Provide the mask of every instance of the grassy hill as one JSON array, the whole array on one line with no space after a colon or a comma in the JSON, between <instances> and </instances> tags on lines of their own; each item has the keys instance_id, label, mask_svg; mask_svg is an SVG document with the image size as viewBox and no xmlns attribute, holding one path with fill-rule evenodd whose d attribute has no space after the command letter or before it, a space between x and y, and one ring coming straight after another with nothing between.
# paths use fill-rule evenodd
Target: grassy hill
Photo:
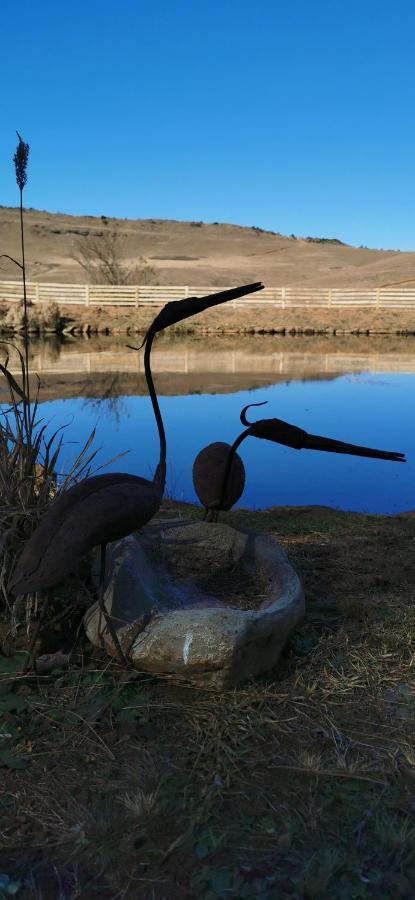
<instances>
[{"instance_id":1,"label":"grassy hill","mask_svg":"<svg viewBox=\"0 0 415 900\"><path fill-rule=\"evenodd\" d=\"M118 232L127 264L135 266L142 256L155 270L158 284L188 284L198 286L224 286L261 279L268 285L304 285L344 287L415 286L415 253L358 248L343 244L336 239L287 237L255 227L243 227L230 224L157 220L106 219L102 217L79 217L30 209L25 213L26 243L29 280L82 283L88 280L83 270L72 257L74 247L91 235L102 236L106 228ZM0 207L0 252L19 257L18 211L14 208ZM19 277L17 268L3 259L0 274L3 279Z\"/></svg>"}]
</instances>

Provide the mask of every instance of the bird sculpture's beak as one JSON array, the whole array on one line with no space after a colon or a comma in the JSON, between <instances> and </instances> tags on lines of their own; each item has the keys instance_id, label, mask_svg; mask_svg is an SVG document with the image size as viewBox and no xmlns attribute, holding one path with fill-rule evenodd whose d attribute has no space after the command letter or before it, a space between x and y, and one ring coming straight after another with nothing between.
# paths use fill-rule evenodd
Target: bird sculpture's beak
<instances>
[{"instance_id":1,"label":"bird sculpture's beak","mask_svg":"<svg viewBox=\"0 0 415 900\"><path fill-rule=\"evenodd\" d=\"M150 326L140 347L135 349L139 349L151 338L158 332L189 317L191 317L212 307L229 301L237 299L248 294L262 290L264 286L261 282L257 282L208 295L201 297L191 297L176 301L171 301L165 305L156 317Z\"/></svg>"},{"instance_id":2,"label":"bird sculpture's beak","mask_svg":"<svg viewBox=\"0 0 415 900\"><path fill-rule=\"evenodd\" d=\"M249 407L264 404L251 404L243 409L240 415L242 424L249 426L245 436L253 436L281 444L294 449L306 449L330 452L400 462L406 462L405 455L397 452L379 450L352 444L321 436L309 434L304 430L279 419L262 419L250 424L246 417L246 412Z\"/></svg>"}]
</instances>

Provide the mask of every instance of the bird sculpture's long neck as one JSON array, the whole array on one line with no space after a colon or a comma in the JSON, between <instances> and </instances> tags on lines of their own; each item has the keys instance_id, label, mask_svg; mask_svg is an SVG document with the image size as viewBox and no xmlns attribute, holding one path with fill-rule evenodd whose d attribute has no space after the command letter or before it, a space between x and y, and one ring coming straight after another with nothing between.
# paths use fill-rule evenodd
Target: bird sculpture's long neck
<instances>
[{"instance_id":1,"label":"bird sculpture's long neck","mask_svg":"<svg viewBox=\"0 0 415 900\"><path fill-rule=\"evenodd\" d=\"M159 435L160 449L159 461L153 478L153 482L160 490L161 496L164 491L166 476L166 437L162 418L155 389L152 376L150 361L151 350L152 348L153 336L149 336L145 346L144 361L145 375Z\"/></svg>"},{"instance_id":2,"label":"bird sculpture's long neck","mask_svg":"<svg viewBox=\"0 0 415 900\"><path fill-rule=\"evenodd\" d=\"M232 464L237 450L242 442L251 432L250 428L248 428L238 436L230 448L224 472L221 494L218 507L220 509L225 498L228 479L230 475Z\"/></svg>"}]
</instances>

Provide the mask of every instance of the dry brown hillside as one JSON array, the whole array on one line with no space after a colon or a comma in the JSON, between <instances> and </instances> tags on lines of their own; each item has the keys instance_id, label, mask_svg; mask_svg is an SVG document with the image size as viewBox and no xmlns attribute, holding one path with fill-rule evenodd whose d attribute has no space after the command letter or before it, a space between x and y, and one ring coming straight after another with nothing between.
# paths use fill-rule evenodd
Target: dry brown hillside
<instances>
[{"instance_id":1,"label":"dry brown hillside","mask_svg":"<svg viewBox=\"0 0 415 900\"><path fill-rule=\"evenodd\" d=\"M144 257L156 270L158 284L186 284L198 286L223 286L258 280L273 286L289 285L346 286L354 287L394 285L415 286L415 253L377 250L348 246L335 241L288 237L254 228L226 224L161 220L108 219L108 225L99 217L77 217L64 214L56 214L29 209L26 213L26 244L29 279L44 282L66 282L81 283L87 280L82 268L71 258L74 241L81 240L89 234L101 234L105 228L119 231L122 236L127 262L135 265L140 257ZM19 256L18 210L0 206L0 253ZM16 268L4 258L1 262L0 279L19 278Z\"/></svg>"}]
</instances>

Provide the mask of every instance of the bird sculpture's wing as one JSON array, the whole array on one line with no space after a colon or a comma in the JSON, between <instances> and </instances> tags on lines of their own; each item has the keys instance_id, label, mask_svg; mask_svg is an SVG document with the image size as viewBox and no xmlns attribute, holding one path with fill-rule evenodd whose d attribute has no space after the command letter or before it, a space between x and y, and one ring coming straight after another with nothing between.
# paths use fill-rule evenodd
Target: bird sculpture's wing
<instances>
[{"instance_id":1,"label":"bird sculpture's wing","mask_svg":"<svg viewBox=\"0 0 415 900\"><path fill-rule=\"evenodd\" d=\"M72 571L81 557L99 544L114 541L144 526L158 510L162 495L153 482L146 479L122 473L111 473L86 479L58 496L48 509L30 538L26 543L13 574L10 588L13 595L50 588Z\"/></svg>"}]
</instances>

